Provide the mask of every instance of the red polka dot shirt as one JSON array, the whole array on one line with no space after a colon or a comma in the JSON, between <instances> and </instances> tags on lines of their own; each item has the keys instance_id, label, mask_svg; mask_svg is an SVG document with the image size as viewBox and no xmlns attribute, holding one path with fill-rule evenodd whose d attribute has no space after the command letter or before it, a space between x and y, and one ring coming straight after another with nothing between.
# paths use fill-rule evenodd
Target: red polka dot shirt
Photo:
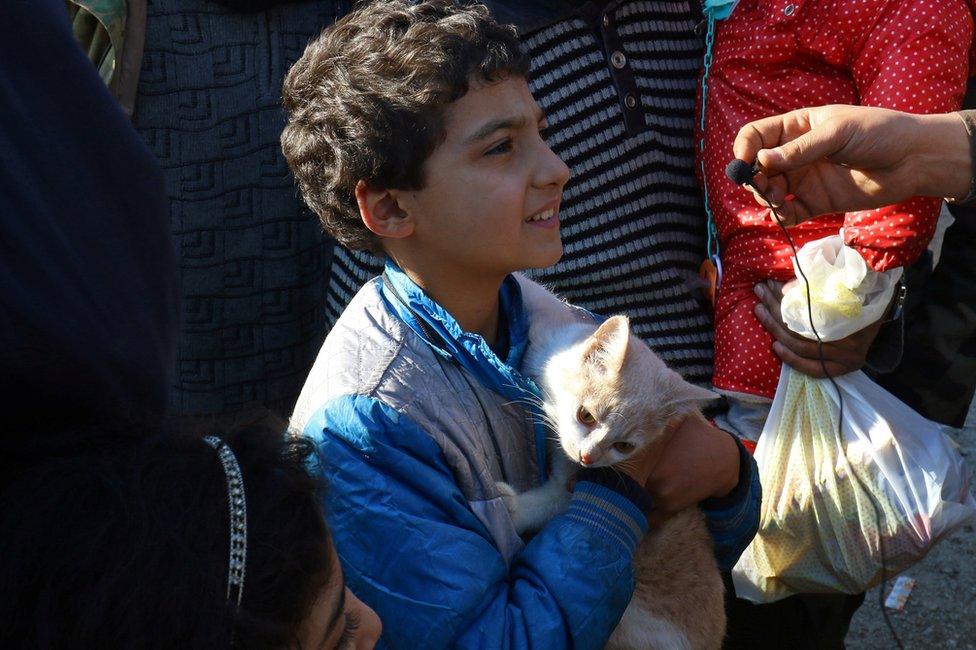
<instances>
[{"instance_id":1,"label":"red polka dot shirt","mask_svg":"<svg viewBox=\"0 0 976 650\"><path fill-rule=\"evenodd\" d=\"M872 105L918 113L948 112L960 108L970 70L976 0L741 0L728 19L717 23L708 87L705 129L696 137L699 176L703 165L709 204L720 236L724 277L716 299L714 385L721 390L771 397L775 391L781 365L771 349L772 339L752 314L757 300L752 286L765 279L792 280L789 246L778 227L747 193L728 180L724 173L736 133L746 122L799 108L834 103ZM847 244L857 249L872 268L880 270L911 264L923 252L934 232L941 201L927 198L916 198L882 209L819 217L792 228L791 233L798 247L811 240L835 234L844 226Z\"/></svg>"}]
</instances>

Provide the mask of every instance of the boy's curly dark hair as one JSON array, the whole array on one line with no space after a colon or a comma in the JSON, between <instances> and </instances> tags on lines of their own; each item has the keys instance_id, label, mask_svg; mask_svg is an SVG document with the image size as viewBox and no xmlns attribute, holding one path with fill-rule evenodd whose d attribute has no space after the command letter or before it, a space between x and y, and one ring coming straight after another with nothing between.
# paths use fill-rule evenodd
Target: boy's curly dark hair
<instances>
[{"instance_id":1,"label":"boy's curly dark hair","mask_svg":"<svg viewBox=\"0 0 976 650\"><path fill-rule=\"evenodd\" d=\"M378 240L362 223L353 191L360 180L374 187L411 190L423 188L423 162L443 139L443 107L466 94L471 77L491 83L510 74L527 77L530 59L521 51L515 27L496 24L483 4L461 4L448 0L425 0L415 4L404 0L375 1L353 12L315 38L284 78L283 103L290 116L281 138L283 153L296 178L304 200L320 218L327 232L347 248L382 253Z\"/></svg>"}]
</instances>

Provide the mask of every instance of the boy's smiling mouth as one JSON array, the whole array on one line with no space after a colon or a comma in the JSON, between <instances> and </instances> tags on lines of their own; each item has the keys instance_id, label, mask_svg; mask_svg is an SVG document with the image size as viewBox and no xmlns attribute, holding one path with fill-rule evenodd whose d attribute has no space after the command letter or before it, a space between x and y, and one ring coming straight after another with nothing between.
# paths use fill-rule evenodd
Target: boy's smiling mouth
<instances>
[{"instance_id":1,"label":"boy's smiling mouth","mask_svg":"<svg viewBox=\"0 0 976 650\"><path fill-rule=\"evenodd\" d=\"M558 207L549 207L530 216L523 221L528 224L547 228L557 227L559 223L558 216Z\"/></svg>"}]
</instances>

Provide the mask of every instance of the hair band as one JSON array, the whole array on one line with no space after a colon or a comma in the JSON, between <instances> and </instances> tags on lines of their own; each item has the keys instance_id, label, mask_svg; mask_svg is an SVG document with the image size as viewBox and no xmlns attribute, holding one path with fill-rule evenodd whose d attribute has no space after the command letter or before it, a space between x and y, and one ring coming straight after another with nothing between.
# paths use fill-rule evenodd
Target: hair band
<instances>
[{"instance_id":1,"label":"hair band","mask_svg":"<svg viewBox=\"0 0 976 650\"><path fill-rule=\"evenodd\" d=\"M216 450L226 476L228 496L230 531L229 558L229 570L226 596L228 601L232 601L232 594L236 589L236 605L239 609L242 600L246 565L247 537L247 518L243 476L236 457L228 444L216 436L206 436L202 439Z\"/></svg>"}]
</instances>

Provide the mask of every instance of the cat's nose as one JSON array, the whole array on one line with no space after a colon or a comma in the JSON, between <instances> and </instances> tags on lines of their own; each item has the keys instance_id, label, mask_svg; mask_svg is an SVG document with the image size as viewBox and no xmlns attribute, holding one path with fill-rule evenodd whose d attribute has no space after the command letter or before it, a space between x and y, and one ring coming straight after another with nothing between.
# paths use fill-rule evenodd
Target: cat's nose
<instances>
[{"instance_id":1,"label":"cat's nose","mask_svg":"<svg viewBox=\"0 0 976 650\"><path fill-rule=\"evenodd\" d=\"M588 466L594 462L595 458L591 455L587 453L580 452L579 460L580 464L584 466Z\"/></svg>"}]
</instances>

